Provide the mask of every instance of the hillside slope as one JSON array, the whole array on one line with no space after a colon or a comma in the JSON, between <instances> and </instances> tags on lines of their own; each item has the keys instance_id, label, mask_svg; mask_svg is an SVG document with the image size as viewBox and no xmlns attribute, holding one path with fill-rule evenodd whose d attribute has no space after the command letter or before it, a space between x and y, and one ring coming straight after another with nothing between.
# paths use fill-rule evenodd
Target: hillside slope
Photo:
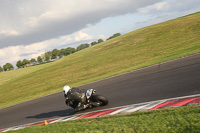
<instances>
[{"instance_id":1,"label":"hillside slope","mask_svg":"<svg viewBox=\"0 0 200 133\"><path fill-rule=\"evenodd\" d=\"M80 85L104 78L119 74L136 69L162 62L184 56L200 52L200 12L190 15L147 27L131 32L121 36L96 45L80 51L63 58L52 63L12 71L4 73L0 73L0 107L4 107L45 95L62 90L62 87L67 84L71 86L76 86Z\"/></svg>"}]
</instances>

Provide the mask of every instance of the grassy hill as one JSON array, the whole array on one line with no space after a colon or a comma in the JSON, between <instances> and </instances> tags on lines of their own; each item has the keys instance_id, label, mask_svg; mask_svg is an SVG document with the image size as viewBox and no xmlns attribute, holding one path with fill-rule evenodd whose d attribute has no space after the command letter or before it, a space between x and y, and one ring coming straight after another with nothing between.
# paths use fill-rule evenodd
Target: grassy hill
<instances>
[{"instance_id":1,"label":"grassy hill","mask_svg":"<svg viewBox=\"0 0 200 133\"><path fill-rule=\"evenodd\" d=\"M42 65L21 69L0 73L0 108L18 103L55 92L61 91L63 86L67 84L71 86L77 86L101 79L133 70L155 64L180 57L200 52L200 12L192 14L162 23L146 27L126 34L118 37L93 46L70 55L54 62Z\"/></svg>"}]
</instances>

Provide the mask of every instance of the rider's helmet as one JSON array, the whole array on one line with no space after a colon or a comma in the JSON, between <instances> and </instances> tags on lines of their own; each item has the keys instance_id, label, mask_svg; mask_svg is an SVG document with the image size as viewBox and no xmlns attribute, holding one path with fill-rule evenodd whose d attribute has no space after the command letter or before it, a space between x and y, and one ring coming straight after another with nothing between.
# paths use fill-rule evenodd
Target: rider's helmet
<instances>
[{"instance_id":1,"label":"rider's helmet","mask_svg":"<svg viewBox=\"0 0 200 133\"><path fill-rule=\"evenodd\" d=\"M71 88L67 85L66 84L63 88L63 91L66 95L68 92Z\"/></svg>"}]
</instances>

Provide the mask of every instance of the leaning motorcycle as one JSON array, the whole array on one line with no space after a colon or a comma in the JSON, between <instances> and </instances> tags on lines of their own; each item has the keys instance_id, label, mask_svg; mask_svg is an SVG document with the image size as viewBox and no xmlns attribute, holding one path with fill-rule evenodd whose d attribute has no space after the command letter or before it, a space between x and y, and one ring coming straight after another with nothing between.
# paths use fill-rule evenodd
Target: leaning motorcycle
<instances>
[{"instance_id":1,"label":"leaning motorcycle","mask_svg":"<svg viewBox=\"0 0 200 133\"><path fill-rule=\"evenodd\" d=\"M68 91L67 95L65 95L66 103L69 107L70 106L75 109L76 111L85 110L85 109L90 108L101 106L104 106L108 104L108 99L105 97L101 95L96 95L95 96L96 90L92 89L86 90L81 90L77 88L73 88ZM80 109L76 110L77 109L78 106L79 108Z\"/></svg>"}]
</instances>

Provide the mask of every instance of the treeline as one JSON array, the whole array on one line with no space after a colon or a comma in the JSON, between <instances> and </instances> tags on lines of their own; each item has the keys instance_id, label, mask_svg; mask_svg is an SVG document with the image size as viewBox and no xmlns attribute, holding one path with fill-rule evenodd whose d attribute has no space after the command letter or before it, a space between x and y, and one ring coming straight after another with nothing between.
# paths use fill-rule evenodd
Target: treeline
<instances>
[{"instance_id":1,"label":"treeline","mask_svg":"<svg viewBox=\"0 0 200 133\"><path fill-rule=\"evenodd\" d=\"M90 44L87 43L79 45L76 49L71 47L65 48L58 50L59 49L54 49L51 51L46 52L40 56L37 57L37 59L31 58L33 59L28 60L26 59L17 61L16 65L18 68L22 68L26 67L33 66L50 62L54 61L61 58L65 56L67 56L81 50L87 48L91 46L93 46L99 43L104 42L104 40L103 39L99 39L99 40L91 42ZM0 72L12 70L14 69L13 65L10 63L6 63L2 68L0 65ZM114 38L121 35L120 33L117 33L112 36L110 36L107 40Z\"/></svg>"},{"instance_id":2,"label":"treeline","mask_svg":"<svg viewBox=\"0 0 200 133\"><path fill-rule=\"evenodd\" d=\"M13 65L10 63L6 63L3 67L3 69L0 65L0 72L12 70L14 69Z\"/></svg>"}]
</instances>

